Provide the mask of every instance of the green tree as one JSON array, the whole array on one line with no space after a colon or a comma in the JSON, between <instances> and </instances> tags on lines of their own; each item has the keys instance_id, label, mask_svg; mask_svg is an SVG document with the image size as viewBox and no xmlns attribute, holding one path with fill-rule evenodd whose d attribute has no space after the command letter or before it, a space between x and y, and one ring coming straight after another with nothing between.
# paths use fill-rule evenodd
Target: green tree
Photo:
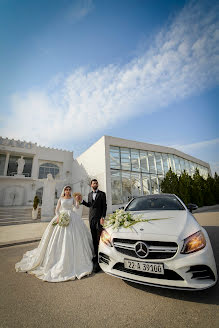
<instances>
[{"instance_id":1,"label":"green tree","mask_svg":"<svg viewBox=\"0 0 219 328\"><path fill-rule=\"evenodd\" d=\"M195 172L193 176L192 191L192 196L191 198L193 203L197 204L200 207L204 205L204 197L205 181L203 177L199 174L199 170L196 168Z\"/></svg>"},{"instance_id":2,"label":"green tree","mask_svg":"<svg viewBox=\"0 0 219 328\"><path fill-rule=\"evenodd\" d=\"M192 195L192 185L193 181L191 177L191 176L188 175L185 170L184 171L179 178L179 186L178 188L179 192L179 196L186 205L189 205L187 204L193 201L191 199Z\"/></svg>"},{"instance_id":3,"label":"green tree","mask_svg":"<svg viewBox=\"0 0 219 328\"><path fill-rule=\"evenodd\" d=\"M214 178L212 178L209 174L208 177L204 184L204 205L212 205L216 204L215 195L215 182Z\"/></svg>"},{"instance_id":4,"label":"green tree","mask_svg":"<svg viewBox=\"0 0 219 328\"><path fill-rule=\"evenodd\" d=\"M164 193L172 193L178 195L179 193L179 181L177 176L170 168L166 175L164 179L161 183L161 191Z\"/></svg>"},{"instance_id":5,"label":"green tree","mask_svg":"<svg viewBox=\"0 0 219 328\"><path fill-rule=\"evenodd\" d=\"M214 182L214 191L215 203L218 204L219 204L219 177L217 173L215 171Z\"/></svg>"},{"instance_id":6,"label":"green tree","mask_svg":"<svg viewBox=\"0 0 219 328\"><path fill-rule=\"evenodd\" d=\"M33 206L33 208L36 210L39 203L39 199L37 195L34 197Z\"/></svg>"}]
</instances>

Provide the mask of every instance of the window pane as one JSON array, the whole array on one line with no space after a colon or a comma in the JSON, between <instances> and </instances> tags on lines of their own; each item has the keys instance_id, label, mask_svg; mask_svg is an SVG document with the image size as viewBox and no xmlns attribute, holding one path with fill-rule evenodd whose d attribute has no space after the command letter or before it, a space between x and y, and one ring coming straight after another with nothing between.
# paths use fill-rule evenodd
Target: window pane
<instances>
[{"instance_id":1,"label":"window pane","mask_svg":"<svg viewBox=\"0 0 219 328\"><path fill-rule=\"evenodd\" d=\"M169 170L169 162L168 155L166 154L162 154L163 163L164 173L166 174Z\"/></svg>"},{"instance_id":2,"label":"window pane","mask_svg":"<svg viewBox=\"0 0 219 328\"><path fill-rule=\"evenodd\" d=\"M191 175L192 177L195 172L195 163L191 162L190 163L190 164Z\"/></svg>"},{"instance_id":3,"label":"window pane","mask_svg":"<svg viewBox=\"0 0 219 328\"><path fill-rule=\"evenodd\" d=\"M179 175L181 174L181 170L179 157L175 155L173 155L175 166L176 174Z\"/></svg>"},{"instance_id":4,"label":"window pane","mask_svg":"<svg viewBox=\"0 0 219 328\"><path fill-rule=\"evenodd\" d=\"M131 185L130 172L124 172L123 170L122 175L122 199L123 203L125 203L129 201L132 197L131 190Z\"/></svg>"},{"instance_id":5,"label":"window pane","mask_svg":"<svg viewBox=\"0 0 219 328\"><path fill-rule=\"evenodd\" d=\"M133 173L132 171L131 176L131 188L132 196L140 196L141 194L141 185L140 174L138 173Z\"/></svg>"},{"instance_id":6,"label":"window pane","mask_svg":"<svg viewBox=\"0 0 219 328\"><path fill-rule=\"evenodd\" d=\"M45 179L49 173L52 174L53 178L55 179L56 176L59 172L59 167L56 165L52 163L45 163L41 165L40 164L39 171L39 178L41 179Z\"/></svg>"},{"instance_id":7,"label":"window pane","mask_svg":"<svg viewBox=\"0 0 219 328\"><path fill-rule=\"evenodd\" d=\"M156 194L159 193L158 180L157 176L155 175L151 175L151 192L152 194Z\"/></svg>"},{"instance_id":8,"label":"window pane","mask_svg":"<svg viewBox=\"0 0 219 328\"><path fill-rule=\"evenodd\" d=\"M150 194L151 193L150 178L149 174L142 174L142 178L143 190L143 194L146 195Z\"/></svg>"},{"instance_id":9,"label":"window pane","mask_svg":"<svg viewBox=\"0 0 219 328\"><path fill-rule=\"evenodd\" d=\"M156 173L155 161L154 154L153 152L148 152L148 159L149 163L150 173Z\"/></svg>"},{"instance_id":10,"label":"window pane","mask_svg":"<svg viewBox=\"0 0 219 328\"><path fill-rule=\"evenodd\" d=\"M164 179L164 176L160 175L158 175L159 191L159 193L163 192L161 190L161 183Z\"/></svg>"},{"instance_id":11,"label":"window pane","mask_svg":"<svg viewBox=\"0 0 219 328\"><path fill-rule=\"evenodd\" d=\"M24 167L23 174L28 177L31 177L32 169L32 165L33 159L31 158L24 157L25 163Z\"/></svg>"},{"instance_id":12,"label":"window pane","mask_svg":"<svg viewBox=\"0 0 219 328\"><path fill-rule=\"evenodd\" d=\"M139 150L131 149L131 163L132 171L140 171L140 167L139 163L140 165L139 154Z\"/></svg>"},{"instance_id":13,"label":"window pane","mask_svg":"<svg viewBox=\"0 0 219 328\"><path fill-rule=\"evenodd\" d=\"M174 159L172 154L168 154L169 163L169 167L170 166L172 171L175 172L176 172L175 167Z\"/></svg>"},{"instance_id":14,"label":"window pane","mask_svg":"<svg viewBox=\"0 0 219 328\"><path fill-rule=\"evenodd\" d=\"M4 170L6 158L6 155L4 154L0 154L0 175L3 175L4 174Z\"/></svg>"},{"instance_id":15,"label":"window pane","mask_svg":"<svg viewBox=\"0 0 219 328\"><path fill-rule=\"evenodd\" d=\"M130 172L131 168L130 155L130 149L128 148L121 148L121 166L123 170L129 170Z\"/></svg>"},{"instance_id":16,"label":"window pane","mask_svg":"<svg viewBox=\"0 0 219 328\"><path fill-rule=\"evenodd\" d=\"M121 182L121 176L120 171L117 171L111 170L111 183L112 199L112 203L113 205L120 204L122 203L122 199Z\"/></svg>"},{"instance_id":17,"label":"window pane","mask_svg":"<svg viewBox=\"0 0 219 328\"><path fill-rule=\"evenodd\" d=\"M207 168L205 167L203 167L203 176L206 180L208 177L208 173L209 173Z\"/></svg>"},{"instance_id":18,"label":"window pane","mask_svg":"<svg viewBox=\"0 0 219 328\"><path fill-rule=\"evenodd\" d=\"M155 153L156 165L158 175L159 174L163 174L163 170L162 163L161 153Z\"/></svg>"},{"instance_id":19,"label":"window pane","mask_svg":"<svg viewBox=\"0 0 219 328\"><path fill-rule=\"evenodd\" d=\"M148 161L147 152L141 151L140 152L140 167L142 172L149 172L149 166Z\"/></svg>"},{"instance_id":20,"label":"window pane","mask_svg":"<svg viewBox=\"0 0 219 328\"><path fill-rule=\"evenodd\" d=\"M21 157L19 156L10 156L9 159L9 161L7 173L8 176L17 174L17 165L19 165L15 162Z\"/></svg>"},{"instance_id":21,"label":"window pane","mask_svg":"<svg viewBox=\"0 0 219 328\"><path fill-rule=\"evenodd\" d=\"M190 175L191 175L189 162L190 161L186 160L185 161L186 172Z\"/></svg>"},{"instance_id":22,"label":"window pane","mask_svg":"<svg viewBox=\"0 0 219 328\"><path fill-rule=\"evenodd\" d=\"M186 172L185 160L182 158L180 158L180 161L181 171L183 173L185 169Z\"/></svg>"},{"instance_id":23,"label":"window pane","mask_svg":"<svg viewBox=\"0 0 219 328\"><path fill-rule=\"evenodd\" d=\"M110 166L111 168L120 169L120 156L119 147L115 147L111 146L110 149Z\"/></svg>"}]
</instances>

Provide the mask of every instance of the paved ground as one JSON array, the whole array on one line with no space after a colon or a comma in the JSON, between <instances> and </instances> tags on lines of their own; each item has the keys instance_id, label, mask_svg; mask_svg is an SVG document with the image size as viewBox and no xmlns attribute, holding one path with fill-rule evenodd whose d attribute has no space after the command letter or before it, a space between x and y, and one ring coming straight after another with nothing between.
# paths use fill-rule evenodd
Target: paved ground
<instances>
[{"instance_id":1,"label":"paved ground","mask_svg":"<svg viewBox=\"0 0 219 328\"><path fill-rule=\"evenodd\" d=\"M22 244L27 242L31 242L38 241L40 240L48 224L48 222L40 222L36 223L32 223L19 225L1 226L0 227L0 248L5 247L7 247L11 245ZM89 224L88 219L84 218L83 219L85 223L89 228Z\"/></svg>"},{"instance_id":2,"label":"paved ground","mask_svg":"<svg viewBox=\"0 0 219 328\"><path fill-rule=\"evenodd\" d=\"M89 277L79 280L61 283L50 283L44 282L29 274L15 272L14 265L26 251L37 247L38 243L0 248L0 261L1 265L0 276L1 307L0 318L0 328L10 328L61 327L71 327L75 328L86 327L92 328L101 327L119 328L126 327L139 328L143 327L162 328L208 327L215 328L219 326L219 284L210 289L198 292L178 291L149 287L128 283L100 272ZM219 213L201 213L195 216L204 225L210 236L217 264L219 270Z\"/></svg>"}]
</instances>

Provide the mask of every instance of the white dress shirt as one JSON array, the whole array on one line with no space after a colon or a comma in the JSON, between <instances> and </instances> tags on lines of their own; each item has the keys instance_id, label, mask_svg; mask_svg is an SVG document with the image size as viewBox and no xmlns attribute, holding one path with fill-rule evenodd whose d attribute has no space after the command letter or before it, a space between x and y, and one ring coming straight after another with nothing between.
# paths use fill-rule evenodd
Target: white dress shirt
<instances>
[{"instance_id":1,"label":"white dress shirt","mask_svg":"<svg viewBox=\"0 0 219 328\"><path fill-rule=\"evenodd\" d=\"M93 190L93 200L95 200L98 190L97 188L97 190Z\"/></svg>"}]
</instances>

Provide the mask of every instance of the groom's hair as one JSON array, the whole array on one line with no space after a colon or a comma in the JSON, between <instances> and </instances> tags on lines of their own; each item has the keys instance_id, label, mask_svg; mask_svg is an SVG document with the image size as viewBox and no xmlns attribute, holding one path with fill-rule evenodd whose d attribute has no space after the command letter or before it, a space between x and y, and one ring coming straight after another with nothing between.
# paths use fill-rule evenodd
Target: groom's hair
<instances>
[{"instance_id":1,"label":"groom's hair","mask_svg":"<svg viewBox=\"0 0 219 328\"><path fill-rule=\"evenodd\" d=\"M95 182L98 182L97 179L92 179L90 184L92 184L93 180Z\"/></svg>"}]
</instances>

